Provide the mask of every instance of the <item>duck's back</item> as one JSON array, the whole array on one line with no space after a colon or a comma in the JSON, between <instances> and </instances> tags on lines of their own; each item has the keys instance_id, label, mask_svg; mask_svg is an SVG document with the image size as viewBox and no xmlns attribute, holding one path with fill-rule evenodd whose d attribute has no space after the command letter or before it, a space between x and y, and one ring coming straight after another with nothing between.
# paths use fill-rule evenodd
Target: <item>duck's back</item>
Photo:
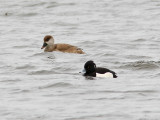
<instances>
[{"instance_id":1,"label":"duck's back","mask_svg":"<svg viewBox=\"0 0 160 120\"><path fill-rule=\"evenodd\" d=\"M84 52L79 48L75 46L68 44L54 44L56 45L55 50L58 51L66 52L71 53L75 53L84 54Z\"/></svg>"},{"instance_id":2,"label":"duck's back","mask_svg":"<svg viewBox=\"0 0 160 120\"><path fill-rule=\"evenodd\" d=\"M108 73L112 73L114 78L117 78L117 76L115 72L108 69L107 68L97 67L96 69L96 73L103 74Z\"/></svg>"}]
</instances>

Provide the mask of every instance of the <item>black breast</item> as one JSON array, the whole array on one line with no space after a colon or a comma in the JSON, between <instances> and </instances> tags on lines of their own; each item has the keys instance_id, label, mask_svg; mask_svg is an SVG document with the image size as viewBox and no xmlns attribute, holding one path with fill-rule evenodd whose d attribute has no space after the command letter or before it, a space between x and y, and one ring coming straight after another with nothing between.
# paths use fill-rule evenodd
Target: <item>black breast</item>
<instances>
[{"instance_id":1,"label":"black breast","mask_svg":"<svg viewBox=\"0 0 160 120\"><path fill-rule=\"evenodd\" d=\"M92 72L94 73L85 73L84 76L89 76L96 77L96 72Z\"/></svg>"}]
</instances>

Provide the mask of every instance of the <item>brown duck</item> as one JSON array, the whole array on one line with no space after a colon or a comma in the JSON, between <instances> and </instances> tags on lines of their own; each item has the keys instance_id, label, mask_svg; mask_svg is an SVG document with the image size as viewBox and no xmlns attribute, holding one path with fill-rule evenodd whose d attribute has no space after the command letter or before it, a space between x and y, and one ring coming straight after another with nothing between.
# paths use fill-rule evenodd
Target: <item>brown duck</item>
<instances>
[{"instance_id":1,"label":"brown duck","mask_svg":"<svg viewBox=\"0 0 160 120\"><path fill-rule=\"evenodd\" d=\"M44 38L44 42L42 48L41 49L45 48L44 51L45 52L59 51L64 52L71 53L84 54L84 52L82 51L83 50L75 46L67 44L54 44L54 38L50 35L46 35Z\"/></svg>"}]
</instances>

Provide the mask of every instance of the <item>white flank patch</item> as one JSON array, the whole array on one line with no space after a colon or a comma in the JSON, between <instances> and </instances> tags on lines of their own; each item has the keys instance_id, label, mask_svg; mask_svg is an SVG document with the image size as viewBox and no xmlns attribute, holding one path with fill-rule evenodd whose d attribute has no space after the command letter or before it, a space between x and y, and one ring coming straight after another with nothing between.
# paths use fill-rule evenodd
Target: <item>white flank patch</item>
<instances>
[{"instance_id":1,"label":"white flank patch","mask_svg":"<svg viewBox=\"0 0 160 120\"><path fill-rule=\"evenodd\" d=\"M113 74L109 72L106 72L108 73L102 74L96 73L96 77L104 77L109 78L113 78Z\"/></svg>"}]
</instances>

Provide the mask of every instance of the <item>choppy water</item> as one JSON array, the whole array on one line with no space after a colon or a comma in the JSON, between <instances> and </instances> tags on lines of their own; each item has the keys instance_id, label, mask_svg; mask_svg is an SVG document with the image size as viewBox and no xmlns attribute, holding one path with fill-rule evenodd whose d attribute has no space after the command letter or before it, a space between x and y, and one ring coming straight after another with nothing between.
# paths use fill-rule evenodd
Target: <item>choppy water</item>
<instances>
[{"instance_id":1,"label":"choppy water","mask_svg":"<svg viewBox=\"0 0 160 120\"><path fill-rule=\"evenodd\" d=\"M20 0L15 1L11 0L0 0L0 119L3 120L108 120L160 120L160 114L160 63L160 0L69 0L63 1L53 0L47 0L43 1L33 0L32 1ZM87 54L83 55L63 53L59 52L45 53L40 49L43 41L43 37L48 34L53 35L56 43L67 43L81 47ZM119 77L115 79L94 78L94 80L88 80L79 73L83 68L84 63L89 60L94 60L97 65L105 67L117 72Z\"/></svg>"}]
</instances>

